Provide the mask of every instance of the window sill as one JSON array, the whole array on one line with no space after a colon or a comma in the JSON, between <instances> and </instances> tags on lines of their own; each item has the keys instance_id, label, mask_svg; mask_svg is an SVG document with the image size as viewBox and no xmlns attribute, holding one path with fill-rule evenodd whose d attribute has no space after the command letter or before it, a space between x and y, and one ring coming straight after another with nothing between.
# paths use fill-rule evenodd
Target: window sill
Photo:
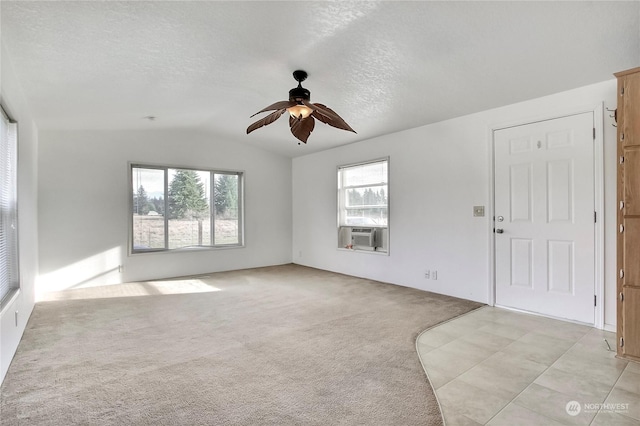
<instances>
[{"instance_id":1,"label":"window sill","mask_svg":"<svg viewBox=\"0 0 640 426\"><path fill-rule=\"evenodd\" d=\"M388 250L375 250L361 249L355 248L353 249L338 247L337 250L346 252L363 253L376 255L389 256L389 254Z\"/></svg>"},{"instance_id":2,"label":"window sill","mask_svg":"<svg viewBox=\"0 0 640 426\"><path fill-rule=\"evenodd\" d=\"M9 292L0 303L0 316L4 315L6 309L10 306L17 300L19 295L20 295L20 288L15 288L9 291Z\"/></svg>"},{"instance_id":3,"label":"window sill","mask_svg":"<svg viewBox=\"0 0 640 426\"><path fill-rule=\"evenodd\" d=\"M180 253L189 253L207 251L216 251L221 250L240 249L245 248L245 245L230 245L226 246L207 246L187 247L172 249L160 249L156 250L152 249L148 250L138 250L140 251L129 252L129 256L133 256L155 254Z\"/></svg>"}]
</instances>

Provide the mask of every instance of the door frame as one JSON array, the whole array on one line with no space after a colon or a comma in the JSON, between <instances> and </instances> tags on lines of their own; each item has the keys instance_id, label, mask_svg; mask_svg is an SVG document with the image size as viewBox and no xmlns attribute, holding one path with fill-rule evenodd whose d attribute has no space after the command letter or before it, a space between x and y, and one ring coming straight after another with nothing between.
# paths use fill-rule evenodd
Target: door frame
<instances>
[{"instance_id":1,"label":"door frame","mask_svg":"<svg viewBox=\"0 0 640 426\"><path fill-rule=\"evenodd\" d=\"M496 123L488 127L489 153L489 183L488 224L489 258L488 301L490 306L496 306L496 263L494 223L495 209L495 132L504 129L586 113L592 113L595 131L594 150L594 207L597 217L594 229L594 291L597 302L594 311L594 328L604 329L604 102L601 103L560 109L537 116Z\"/></svg>"}]
</instances>

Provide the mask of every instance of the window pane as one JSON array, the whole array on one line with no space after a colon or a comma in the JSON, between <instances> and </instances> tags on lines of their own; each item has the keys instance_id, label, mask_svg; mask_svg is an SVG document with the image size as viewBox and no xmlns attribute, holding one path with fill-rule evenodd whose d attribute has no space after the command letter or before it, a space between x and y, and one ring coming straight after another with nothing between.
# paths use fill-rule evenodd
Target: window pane
<instances>
[{"instance_id":1,"label":"window pane","mask_svg":"<svg viewBox=\"0 0 640 426\"><path fill-rule=\"evenodd\" d=\"M164 204L164 170L157 169L136 168L132 168L133 194L133 250L157 249L165 247Z\"/></svg>"},{"instance_id":2,"label":"window pane","mask_svg":"<svg viewBox=\"0 0 640 426\"><path fill-rule=\"evenodd\" d=\"M220 172L137 165L132 167L132 194L133 252L149 250L166 250L200 246L213 247L220 245L241 245L243 240L242 231L242 174L235 172Z\"/></svg>"},{"instance_id":3,"label":"window pane","mask_svg":"<svg viewBox=\"0 0 640 426\"><path fill-rule=\"evenodd\" d=\"M341 167L339 171L339 226L371 226L388 227L388 161L384 160L360 165Z\"/></svg>"},{"instance_id":4,"label":"window pane","mask_svg":"<svg viewBox=\"0 0 640 426\"><path fill-rule=\"evenodd\" d=\"M380 162L348 167L343 169L343 183L344 187L368 185L383 183L387 183L387 161Z\"/></svg>"},{"instance_id":5,"label":"window pane","mask_svg":"<svg viewBox=\"0 0 640 426\"><path fill-rule=\"evenodd\" d=\"M236 174L215 174L214 185L215 225L215 245L234 244L240 244L239 219L239 176Z\"/></svg>"},{"instance_id":6,"label":"window pane","mask_svg":"<svg viewBox=\"0 0 640 426\"><path fill-rule=\"evenodd\" d=\"M383 226L387 226L387 185L382 186L363 187L348 189L345 192L346 198L345 202L346 208L346 225L362 225Z\"/></svg>"},{"instance_id":7,"label":"window pane","mask_svg":"<svg viewBox=\"0 0 640 426\"><path fill-rule=\"evenodd\" d=\"M0 301L10 294L11 290L19 287L18 244L17 205L17 124L12 122L0 111Z\"/></svg>"},{"instance_id":8,"label":"window pane","mask_svg":"<svg viewBox=\"0 0 640 426\"><path fill-rule=\"evenodd\" d=\"M210 172L179 169L168 169L169 180L168 205L169 249L192 246L205 245L211 245L209 197L210 191Z\"/></svg>"},{"instance_id":9,"label":"window pane","mask_svg":"<svg viewBox=\"0 0 640 426\"><path fill-rule=\"evenodd\" d=\"M346 191L347 197L346 202L346 206L349 207L375 206L386 207L387 203L386 192L387 192L386 185L382 186L362 187L349 189Z\"/></svg>"}]
</instances>

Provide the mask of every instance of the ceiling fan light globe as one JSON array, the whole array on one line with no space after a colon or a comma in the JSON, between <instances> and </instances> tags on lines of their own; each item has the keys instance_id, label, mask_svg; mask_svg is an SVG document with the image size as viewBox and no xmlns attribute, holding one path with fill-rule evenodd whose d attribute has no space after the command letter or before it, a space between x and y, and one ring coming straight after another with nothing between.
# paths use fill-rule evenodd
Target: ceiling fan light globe
<instances>
[{"instance_id":1,"label":"ceiling fan light globe","mask_svg":"<svg viewBox=\"0 0 640 426\"><path fill-rule=\"evenodd\" d=\"M291 107L287 108L287 110L292 117L296 118L300 118L304 119L310 116L313 111L312 109L304 105L296 105Z\"/></svg>"}]
</instances>

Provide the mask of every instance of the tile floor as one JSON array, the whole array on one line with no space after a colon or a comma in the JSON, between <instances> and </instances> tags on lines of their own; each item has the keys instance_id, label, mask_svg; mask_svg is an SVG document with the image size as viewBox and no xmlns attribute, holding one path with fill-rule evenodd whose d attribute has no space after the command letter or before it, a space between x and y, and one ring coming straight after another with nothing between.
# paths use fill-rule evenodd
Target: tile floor
<instances>
[{"instance_id":1,"label":"tile floor","mask_svg":"<svg viewBox=\"0 0 640 426\"><path fill-rule=\"evenodd\" d=\"M615 334L585 326L492 307L484 307L426 331L419 336L417 346L420 357L441 405L446 426L477 425L539 426L568 425L640 425L640 364L615 358L615 352L608 350L606 340L615 351Z\"/></svg>"}]
</instances>

